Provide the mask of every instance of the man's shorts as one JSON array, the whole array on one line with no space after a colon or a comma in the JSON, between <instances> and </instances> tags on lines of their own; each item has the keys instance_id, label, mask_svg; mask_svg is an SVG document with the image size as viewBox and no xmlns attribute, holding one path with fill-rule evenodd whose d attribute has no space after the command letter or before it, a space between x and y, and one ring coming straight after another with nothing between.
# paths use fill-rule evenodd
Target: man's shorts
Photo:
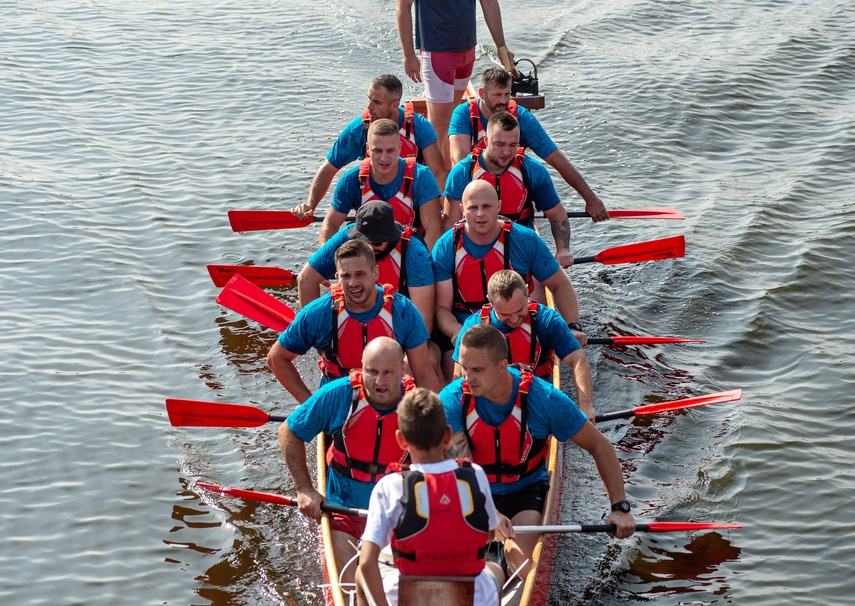
<instances>
[{"instance_id":1,"label":"man's shorts","mask_svg":"<svg viewBox=\"0 0 855 606\"><path fill-rule=\"evenodd\" d=\"M364 532L367 520L366 518L337 513L332 513L330 516L330 524L331 530L338 531L348 534L360 540Z\"/></svg>"},{"instance_id":2,"label":"man's shorts","mask_svg":"<svg viewBox=\"0 0 855 606\"><path fill-rule=\"evenodd\" d=\"M430 340L434 342L439 348L441 353L444 354L447 352L453 352L454 348L454 344L449 337L444 334L439 328L435 326L430 336Z\"/></svg>"},{"instance_id":3,"label":"man's shorts","mask_svg":"<svg viewBox=\"0 0 855 606\"><path fill-rule=\"evenodd\" d=\"M522 511L531 511L542 512L549 486L548 481L539 481L517 492L503 495L493 495L494 504L497 510L510 519Z\"/></svg>"},{"instance_id":4,"label":"man's shorts","mask_svg":"<svg viewBox=\"0 0 855 606\"><path fill-rule=\"evenodd\" d=\"M453 103L455 90L465 90L472 74L475 58L475 48L463 51L453 52L432 52L421 50L421 76L425 86L425 96L428 101L435 103Z\"/></svg>"}]
</instances>

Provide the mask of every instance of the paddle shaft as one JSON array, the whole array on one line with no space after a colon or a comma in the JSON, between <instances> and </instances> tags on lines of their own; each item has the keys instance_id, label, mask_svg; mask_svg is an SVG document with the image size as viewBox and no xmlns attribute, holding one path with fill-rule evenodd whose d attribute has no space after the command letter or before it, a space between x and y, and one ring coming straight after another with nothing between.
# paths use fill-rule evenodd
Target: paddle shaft
<instances>
[{"instance_id":1,"label":"paddle shaft","mask_svg":"<svg viewBox=\"0 0 855 606\"><path fill-rule=\"evenodd\" d=\"M202 482L198 482L197 486L226 496L243 499L297 507L297 497L236 488ZM330 513L337 513L347 515L362 517L367 517L368 511L364 509L360 509L331 504L324 500L320 507L322 511Z\"/></svg>"},{"instance_id":2,"label":"paddle shaft","mask_svg":"<svg viewBox=\"0 0 855 606\"><path fill-rule=\"evenodd\" d=\"M546 525L514 526L514 534L555 533L615 533L617 529L615 524L570 524L566 525ZM743 528L739 525L712 523L673 522L653 522L649 523L637 523L636 532L682 532L704 530L726 530Z\"/></svg>"}]
</instances>

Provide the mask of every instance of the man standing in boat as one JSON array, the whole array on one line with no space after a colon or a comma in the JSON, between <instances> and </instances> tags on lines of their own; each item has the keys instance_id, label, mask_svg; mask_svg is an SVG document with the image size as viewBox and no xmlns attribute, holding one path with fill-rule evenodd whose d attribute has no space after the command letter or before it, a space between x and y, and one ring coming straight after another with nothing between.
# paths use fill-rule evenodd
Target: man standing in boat
<instances>
[{"instance_id":1,"label":"man standing in boat","mask_svg":"<svg viewBox=\"0 0 855 606\"><path fill-rule=\"evenodd\" d=\"M397 444L410 452L411 464L380 479L372 491L356 576L357 604L364 606L369 603L365 594L371 595L374 604L398 604L400 574L432 577L473 577L473 606L494 606L498 604L504 575L498 564L485 561L485 546L495 535L499 541L513 534L506 517L500 529L487 478L479 465L449 459L446 454L451 437L442 403L435 393L417 387L405 395L398 406ZM451 604L450 595L422 596L425 604ZM378 562L381 550L391 543L394 562Z\"/></svg>"},{"instance_id":2,"label":"man standing in boat","mask_svg":"<svg viewBox=\"0 0 855 606\"><path fill-rule=\"evenodd\" d=\"M396 220L406 226L415 226L424 234L427 245L430 249L442 231L441 196L435 177L428 168L417 163L413 157L404 159L399 156L401 141L396 123L387 119L380 119L372 122L368 130L368 145L369 157L343 175L337 184L333 199L320 228L319 240L322 245L338 230L351 210L355 210L369 200L384 200L393 206Z\"/></svg>"},{"instance_id":3,"label":"man standing in boat","mask_svg":"<svg viewBox=\"0 0 855 606\"><path fill-rule=\"evenodd\" d=\"M487 123L494 113L507 110L518 119L520 131L520 146L530 149L559 173L564 180L582 197L586 204L585 210L590 214L593 221L609 220L608 213L603 203L578 171L557 147L534 115L511 99L512 75L504 69L498 66L487 69L483 72L478 93L480 98L458 106L452 116L448 135L452 166L464 158L476 148L485 146Z\"/></svg>"},{"instance_id":4,"label":"man standing in boat","mask_svg":"<svg viewBox=\"0 0 855 606\"><path fill-rule=\"evenodd\" d=\"M530 368L535 376L551 383L553 374L554 354L570 368L572 372L578 407L591 421L595 418L592 381L590 365L572 330L555 310L547 306L530 300L525 282L517 272L512 270L499 270L489 279L487 294L489 302L465 321L456 341L452 359L456 362L454 374L455 379L464 375L458 362L461 338L470 327L480 324L487 324L496 328L503 334L508 343L508 363L520 364Z\"/></svg>"},{"instance_id":5,"label":"man standing in boat","mask_svg":"<svg viewBox=\"0 0 855 606\"><path fill-rule=\"evenodd\" d=\"M617 525L617 538L626 538L635 531L635 522L625 495L621 467L612 445L564 393L524 369L508 367L507 341L497 329L485 324L479 324L467 330L462 336L459 362L464 376L448 385L440 394L452 433L450 455L456 457L467 457L482 466L490 480L493 497L498 511L509 518L514 526L541 524L544 504L549 488L546 464L549 437L553 436L560 442L570 440L590 453L593 457L611 503L611 512L608 523ZM523 577L528 573L532 554L537 538L535 534L522 534L505 541L504 553L510 573L518 570Z\"/></svg>"},{"instance_id":6,"label":"man standing in boat","mask_svg":"<svg viewBox=\"0 0 855 606\"><path fill-rule=\"evenodd\" d=\"M348 241L356 239L366 241L374 251L379 271L378 284L391 284L394 290L409 298L420 312L429 334L433 327L435 298L434 279L429 252L420 234L413 227L405 227L395 221L392 206L382 201L371 201L364 204L357 210L355 223L342 228L313 254L297 276L298 296L301 307L305 307L312 301L320 297L321 285L335 276L336 269L334 256L339 247Z\"/></svg>"},{"instance_id":7,"label":"man standing in boat","mask_svg":"<svg viewBox=\"0 0 855 606\"><path fill-rule=\"evenodd\" d=\"M322 503L365 509L368 505L372 488L391 463L403 463L407 457L406 449L396 444L397 417L396 408L403 395L414 387L413 379L403 374L403 351L398 343L388 337L379 337L366 346L362 358L362 370L354 370L347 376L325 384L291 414L279 429L280 448L294 483L299 511L312 519L320 520ZM365 527L365 518L336 513L331 515L332 545L339 571L344 570L343 582L353 582L355 566L343 567L355 554L348 542L357 542ZM305 445L321 433L332 437L326 459L328 470L325 497L315 488L308 467Z\"/></svg>"},{"instance_id":8,"label":"man standing in boat","mask_svg":"<svg viewBox=\"0 0 855 606\"><path fill-rule=\"evenodd\" d=\"M400 344L406 352L409 365L417 385L438 391L439 383L428 353L428 335L419 312L409 300L389 287L376 285L379 274L372 247L362 240L352 240L343 244L335 253L338 283L328 294L312 302L300 311L274 344L268 354L266 362L278 380L300 404L312 394L292 362L299 356L314 348L320 353L320 365L325 381L347 376L351 369L360 367L364 348L372 339L382 336L391 337Z\"/></svg>"},{"instance_id":9,"label":"man standing in boat","mask_svg":"<svg viewBox=\"0 0 855 606\"><path fill-rule=\"evenodd\" d=\"M552 292L559 313L566 323L578 323L579 315L576 293L570 280L539 236L532 230L499 217L499 201L494 187L486 181L476 180L468 184L462 194L462 211L464 219L440 238L432 252L432 259L436 284L436 327L433 337L438 343L443 354L443 369L449 380L453 374L452 352L463 322L473 313L487 303L487 282L494 273L502 269L513 269L525 277L538 280ZM579 326L578 339L586 339Z\"/></svg>"},{"instance_id":10,"label":"man standing in boat","mask_svg":"<svg viewBox=\"0 0 855 606\"><path fill-rule=\"evenodd\" d=\"M519 121L507 111L493 113L487 125L486 148L478 148L454 166L449 174L445 192L446 225L451 226L461 219L460 202L464 188L473 180L482 180L493 185L500 200L499 214L519 224L533 228L535 210L540 210L549 221L556 248L555 258L562 267L569 267L574 262L570 249L570 225L566 211L563 207L547 170L537 161L524 155L523 150L519 145L520 137Z\"/></svg>"},{"instance_id":11,"label":"man standing in boat","mask_svg":"<svg viewBox=\"0 0 855 606\"><path fill-rule=\"evenodd\" d=\"M429 120L434 128L446 159L446 167L450 167L450 158L448 150L448 128L452 113L461 100L469 82L475 60L476 32L476 15L475 0L398 0L396 10L398 32L402 48L405 72L415 82L424 82ZM506 49L499 0L480 0L484 18L504 65L512 68L513 54ZM415 2L415 29L412 8ZM420 49L420 59L416 52L416 48Z\"/></svg>"},{"instance_id":12,"label":"man standing in boat","mask_svg":"<svg viewBox=\"0 0 855 606\"><path fill-rule=\"evenodd\" d=\"M353 161L362 160L366 157L368 128L373 121L380 119L390 119L398 125L402 144L400 150L402 157L413 157L430 168L441 188L443 188L447 171L440 146L433 128L428 120L420 114L414 112L412 103L401 104L404 89L399 79L391 74L383 74L373 79L368 90L368 104L362 115L349 123L339 135L313 179L306 200L292 209L293 214L301 219L312 215L325 195L338 171Z\"/></svg>"}]
</instances>

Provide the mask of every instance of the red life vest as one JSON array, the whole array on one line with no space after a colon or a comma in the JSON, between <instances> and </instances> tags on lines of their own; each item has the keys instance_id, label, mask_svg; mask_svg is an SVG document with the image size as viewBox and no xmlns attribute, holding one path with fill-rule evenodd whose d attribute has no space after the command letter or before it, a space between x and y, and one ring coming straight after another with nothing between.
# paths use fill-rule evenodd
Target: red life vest
<instances>
[{"instance_id":1,"label":"red life vest","mask_svg":"<svg viewBox=\"0 0 855 606\"><path fill-rule=\"evenodd\" d=\"M406 257L411 237L418 237L417 232L413 227L406 227L395 246L387 253L376 260L379 271L379 275L378 284L390 284L393 289L404 296L408 296L408 290L406 264Z\"/></svg>"},{"instance_id":2,"label":"red life vest","mask_svg":"<svg viewBox=\"0 0 855 606\"><path fill-rule=\"evenodd\" d=\"M479 156L484 150L479 148L474 150L471 155L470 166L470 181L477 180L485 180L493 185L497 193L500 203L500 209L499 214L514 221L525 222L530 221L534 211L533 200L527 174L524 165L524 148L518 146L515 158L509 167L497 176L482 167L479 161Z\"/></svg>"},{"instance_id":3,"label":"red life vest","mask_svg":"<svg viewBox=\"0 0 855 606\"><path fill-rule=\"evenodd\" d=\"M361 368L363 350L369 341L380 336L387 336L394 339L392 308L395 292L389 284L383 284L383 304L378 314L366 324L359 322L348 314L341 285L337 284L331 287L332 300L331 311L331 319L333 328L331 343L320 352L319 367L328 380L345 376L352 370Z\"/></svg>"},{"instance_id":4,"label":"red life vest","mask_svg":"<svg viewBox=\"0 0 855 606\"><path fill-rule=\"evenodd\" d=\"M471 143L471 152L478 148L485 148L486 128L482 123L478 99L469 99L470 119ZM515 118L519 119L517 102L511 98L508 104L507 111L512 114Z\"/></svg>"},{"instance_id":5,"label":"red life vest","mask_svg":"<svg viewBox=\"0 0 855 606\"><path fill-rule=\"evenodd\" d=\"M361 369L355 369L350 371L350 382L353 390L352 401L349 413L341 429L332 436L332 443L326 454L327 465L339 473L354 480L374 483L387 472L387 466L393 463L402 463L408 458L408 452L400 448L395 439L395 433L398 427L396 411L381 416L366 400ZM404 375L402 385L405 394L415 387L415 381L409 375Z\"/></svg>"},{"instance_id":6,"label":"red life vest","mask_svg":"<svg viewBox=\"0 0 855 606\"><path fill-rule=\"evenodd\" d=\"M537 337L538 333L538 312L540 304L530 301L528 305L528 316L522 324L504 336L508 342L508 363L522 365L533 369L534 375L547 380L551 380L554 359L552 350L547 350L541 346ZM481 322L489 324L493 305L487 304L482 307L480 317Z\"/></svg>"},{"instance_id":7,"label":"red life vest","mask_svg":"<svg viewBox=\"0 0 855 606\"><path fill-rule=\"evenodd\" d=\"M483 467L491 483L510 483L525 477L538 470L546 458L545 439L532 437L527 427L527 396L533 377L532 372L520 368L521 378L517 393L517 399L510 414L498 427L491 426L481 419L476 410L475 399L472 395L465 380L462 385L463 390L462 403L465 418L467 437L473 460Z\"/></svg>"},{"instance_id":8,"label":"red life vest","mask_svg":"<svg viewBox=\"0 0 855 606\"><path fill-rule=\"evenodd\" d=\"M402 472L404 485L401 501L403 513L393 532L391 544L396 566L401 574L439 576L478 575L485 567L486 544L489 534L489 519L485 507L486 499L480 489L474 469L468 461L461 460L458 469L443 473L425 474L404 468Z\"/></svg>"},{"instance_id":9,"label":"red life vest","mask_svg":"<svg viewBox=\"0 0 855 606\"><path fill-rule=\"evenodd\" d=\"M465 220L460 221L453 227L452 245L455 252L452 285L454 293L453 309L464 312L473 313L487 303L487 284L491 276L496 272L503 269L511 269L509 249L513 225L509 219L499 218L502 225L498 239L484 257L475 260L465 249L463 236ZM531 287L531 276L523 275L524 280Z\"/></svg>"},{"instance_id":10,"label":"red life vest","mask_svg":"<svg viewBox=\"0 0 855 606\"><path fill-rule=\"evenodd\" d=\"M399 134L401 139L401 147L399 155L401 158L414 157L420 160L421 156L421 151L416 144L414 128L415 114L414 107L412 101L403 103L404 115L403 123L399 130ZM360 159L367 157L367 134L372 120L367 109L364 109L362 117L364 130L365 144L364 151Z\"/></svg>"},{"instance_id":11,"label":"red life vest","mask_svg":"<svg viewBox=\"0 0 855 606\"><path fill-rule=\"evenodd\" d=\"M375 194L371 186L370 173L370 158L360 161L358 177L361 191L361 204L374 200L381 200L389 203L393 208L395 220L405 226L412 226L419 227L421 223L413 201L411 193L414 181L416 162L415 158L407 157L405 162L403 178L398 192L388 200L384 200Z\"/></svg>"}]
</instances>

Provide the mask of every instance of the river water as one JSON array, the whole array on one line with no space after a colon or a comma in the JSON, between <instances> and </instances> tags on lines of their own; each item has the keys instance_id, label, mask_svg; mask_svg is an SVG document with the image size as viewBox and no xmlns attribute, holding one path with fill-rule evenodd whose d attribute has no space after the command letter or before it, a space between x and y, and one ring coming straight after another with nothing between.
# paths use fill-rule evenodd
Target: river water
<instances>
[{"instance_id":1,"label":"river water","mask_svg":"<svg viewBox=\"0 0 855 606\"><path fill-rule=\"evenodd\" d=\"M226 210L287 208L304 198L312 175L341 126L361 111L369 79L382 72L402 73L392 0L150 2L0 1L0 202L3 208L0 355L4 415L0 419L0 601L4 604L318 604L321 596L315 529L292 509L196 494L195 480L288 493L293 488L276 445L275 426L252 429L171 428L165 414L165 397L249 403L280 414L295 407L262 362L276 335L219 307L204 265L211 262L273 264L298 270L314 246L317 229L233 234ZM621 266L585 265L571 269L588 334L653 334L707 339L703 345L586 349L595 373L595 403L600 411L742 387L743 401L602 427L617 448L638 520L736 521L746 528L726 533L650 535L614 542L601 535L563 537L551 593L552 604L848 604L855 593L852 511L855 405L855 226L855 3L830 0L745 2L585 0L571 4L534 0L502 3L509 48L536 63L548 106L538 117L609 207L676 206L687 221L574 221L573 253L586 256L609 246L685 233L688 253L682 260ZM598 522L606 503L590 459L568 446L564 522ZM491 65L492 44L482 21L477 72ZM581 203L563 182L557 187L570 207ZM296 305L296 291L283 287L274 294ZM422 93L408 83L406 97Z\"/></svg>"}]
</instances>

